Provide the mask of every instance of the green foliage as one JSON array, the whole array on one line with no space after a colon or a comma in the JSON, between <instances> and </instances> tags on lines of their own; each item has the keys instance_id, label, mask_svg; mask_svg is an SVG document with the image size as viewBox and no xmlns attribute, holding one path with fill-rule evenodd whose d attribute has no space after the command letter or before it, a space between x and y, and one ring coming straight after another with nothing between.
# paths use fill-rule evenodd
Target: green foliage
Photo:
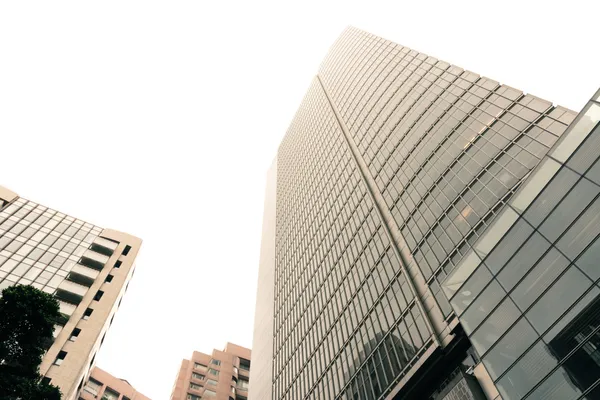
<instances>
[{"instance_id":1,"label":"green foliage","mask_svg":"<svg viewBox=\"0 0 600 400\"><path fill-rule=\"evenodd\" d=\"M0 304L0 400L26 399L37 400L59 400L61 396L60 391L54 386L42 382L39 373L39 365L46 350L48 343L52 341L54 325L61 316L58 301L51 295L30 286L19 285L9 287L3 290Z\"/></svg>"}]
</instances>

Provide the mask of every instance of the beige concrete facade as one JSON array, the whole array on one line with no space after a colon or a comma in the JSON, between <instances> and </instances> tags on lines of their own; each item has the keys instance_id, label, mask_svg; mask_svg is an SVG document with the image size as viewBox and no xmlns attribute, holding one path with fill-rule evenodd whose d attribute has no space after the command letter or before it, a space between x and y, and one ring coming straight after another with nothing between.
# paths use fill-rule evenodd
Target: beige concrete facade
<instances>
[{"instance_id":1,"label":"beige concrete facade","mask_svg":"<svg viewBox=\"0 0 600 400\"><path fill-rule=\"evenodd\" d=\"M214 349L211 355L194 351L190 359L183 360L172 390L170 400L196 400L201 399L230 400L247 400L249 383L251 350L228 342L223 351Z\"/></svg>"},{"instance_id":2,"label":"beige concrete facade","mask_svg":"<svg viewBox=\"0 0 600 400\"><path fill-rule=\"evenodd\" d=\"M59 301L64 320L55 327L54 342L45 355L40 366L40 372L50 383L59 387L65 400L76 400L94 365L96 355L114 318L135 268L134 263L143 241L135 236L113 230L100 228L76 219L21 198L7 189L0 187L0 198L11 201L0 205L0 238L6 247L0 247L0 288L15 284L30 284L48 293L53 293ZM23 225L37 233L30 237L12 233L11 226ZM41 283L30 276L40 273L55 273L48 283ZM38 234L42 237L50 238L49 243L61 243L61 246L44 244L45 240L34 241ZM40 254L51 254L48 258L31 255ZM61 262L54 263L59 257Z\"/></svg>"},{"instance_id":3,"label":"beige concrete facade","mask_svg":"<svg viewBox=\"0 0 600 400\"><path fill-rule=\"evenodd\" d=\"M127 380L118 378L113 376L107 372L97 367L94 367L86 384L81 392L79 400L97 400L101 399L114 400L150 400L150 398L137 391Z\"/></svg>"}]
</instances>

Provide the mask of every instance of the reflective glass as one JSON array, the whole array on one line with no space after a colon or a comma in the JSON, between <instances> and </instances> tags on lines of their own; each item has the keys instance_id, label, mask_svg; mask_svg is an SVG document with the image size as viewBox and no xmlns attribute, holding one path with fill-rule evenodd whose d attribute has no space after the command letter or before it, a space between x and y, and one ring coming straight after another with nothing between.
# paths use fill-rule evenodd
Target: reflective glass
<instances>
[{"instance_id":1,"label":"reflective glass","mask_svg":"<svg viewBox=\"0 0 600 400\"><path fill-rule=\"evenodd\" d=\"M528 238L532 233L533 229L524 219L520 219L504 237L492 252L488 256L485 261L486 266L487 265L491 272L497 274L513 255L522 243L526 242Z\"/></svg>"},{"instance_id":2,"label":"reflective glass","mask_svg":"<svg viewBox=\"0 0 600 400\"><path fill-rule=\"evenodd\" d=\"M573 400L578 398L582 394L581 390L572 383L568 373L561 366L545 380L540 386L536 388L528 398L534 399L553 400Z\"/></svg>"},{"instance_id":3,"label":"reflective glass","mask_svg":"<svg viewBox=\"0 0 600 400\"><path fill-rule=\"evenodd\" d=\"M489 253L511 227L518 217L518 215L515 211L508 207L506 207L504 211L500 214L480 239L474 249L483 257Z\"/></svg>"},{"instance_id":4,"label":"reflective glass","mask_svg":"<svg viewBox=\"0 0 600 400\"><path fill-rule=\"evenodd\" d=\"M553 150L550 155L559 161L564 163L584 140L594 127L600 120L600 105L593 103L589 103L580 114L577 121L572 125L568 131L564 133L559 144Z\"/></svg>"},{"instance_id":5,"label":"reflective glass","mask_svg":"<svg viewBox=\"0 0 600 400\"><path fill-rule=\"evenodd\" d=\"M453 295L469 277L472 273L480 264L481 260L475 252L470 252L451 273L446 279L443 285L444 294L450 299Z\"/></svg>"},{"instance_id":6,"label":"reflective glass","mask_svg":"<svg viewBox=\"0 0 600 400\"><path fill-rule=\"evenodd\" d=\"M540 299L527 313L526 316L534 327L540 334L547 330L558 317L565 311L591 286L592 282L586 277L576 268L570 267Z\"/></svg>"},{"instance_id":7,"label":"reflective glass","mask_svg":"<svg viewBox=\"0 0 600 400\"><path fill-rule=\"evenodd\" d=\"M510 291L513 287L531 268L548 249L550 247L550 243L535 231L527 240L524 244L513 257L500 272L496 277L506 291Z\"/></svg>"},{"instance_id":8,"label":"reflective glass","mask_svg":"<svg viewBox=\"0 0 600 400\"><path fill-rule=\"evenodd\" d=\"M491 281L492 276L488 269L482 264L471 276L461 289L456 293L451 302L452 305L456 313L460 316L462 313L471 303L477 296L487 283Z\"/></svg>"},{"instance_id":9,"label":"reflective glass","mask_svg":"<svg viewBox=\"0 0 600 400\"><path fill-rule=\"evenodd\" d=\"M520 400L542 379L557 365L557 361L549 352L543 342L538 342L510 369L508 373L501 378L496 384L503 400Z\"/></svg>"},{"instance_id":10,"label":"reflective glass","mask_svg":"<svg viewBox=\"0 0 600 400\"><path fill-rule=\"evenodd\" d=\"M513 198L510 203L516 210L523 212L552 178L560 168L560 164L553 160L548 158L546 158L534 171L517 193Z\"/></svg>"},{"instance_id":11,"label":"reflective glass","mask_svg":"<svg viewBox=\"0 0 600 400\"><path fill-rule=\"evenodd\" d=\"M547 185L531 207L524 213L524 218L536 228L548 215L552 210L569 191L579 178L579 175L568 168L562 168L556 175L549 185Z\"/></svg>"},{"instance_id":12,"label":"reflective glass","mask_svg":"<svg viewBox=\"0 0 600 400\"><path fill-rule=\"evenodd\" d=\"M564 232L565 228L569 226L579 215L588 204L597 196L600 191L600 187L583 178L574 187L541 225L539 231L549 240L553 242Z\"/></svg>"},{"instance_id":13,"label":"reflective glass","mask_svg":"<svg viewBox=\"0 0 600 400\"><path fill-rule=\"evenodd\" d=\"M569 261L559 252L552 247L550 250L515 288L511 294L511 296L519 308L524 311L538 298L564 270L569 265Z\"/></svg>"},{"instance_id":14,"label":"reflective glass","mask_svg":"<svg viewBox=\"0 0 600 400\"><path fill-rule=\"evenodd\" d=\"M596 239L594 243L586 249L580 257L575 262L591 279L596 280L600 279L600 266L598 260L600 260L600 240Z\"/></svg>"},{"instance_id":15,"label":"reflective glass","mask_svg":"<svg viewBox=\"0 0 600 400\"><path fill-rule=\"evenodd\" d=\"M497 378L518 358L534 343L538 336L526 319L522 317L492 349L483 359L485 365L492 378Z\"/></svg>"},{"instance_id":16,"label":"reflective glass","mask_svg":"<svg viewBox=\"0 0 600 400\"><path fill-rule=\"evenodd\" d=\"M600 234L600 198L598 198L579 218L569 229L555 246L565 254L569 259L575 259L589 244L593 240Z\"/></svg>"},{"instance_id":17,"label":"reflective glass","mask_svg":"<svg viewBox=\"0 0 600 400\"><path fill-rule=\"evenodd\" d=\"M471 342L479 354L484 354L506 331L517 319L521 314L510 298L506 298L492 313L484 323L480 325L476 332L471 337Z\"/></svg>"}]
</instances>

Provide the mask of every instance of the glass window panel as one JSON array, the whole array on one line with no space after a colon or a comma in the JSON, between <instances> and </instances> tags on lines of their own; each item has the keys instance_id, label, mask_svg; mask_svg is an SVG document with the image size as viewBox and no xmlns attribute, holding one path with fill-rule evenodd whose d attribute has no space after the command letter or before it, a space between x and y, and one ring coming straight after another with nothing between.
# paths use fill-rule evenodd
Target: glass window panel
<instances>
[{"instance_id":1,"label":"glass window panel","mask_svg":"<svg viewBox=\"0 0 600 400\"><path fill-rule=\"evenodd\" d=\"M566 273L562 275L559 279L540 299L526 314L529 320L539 333L546 331L559 316L567 309L591 286L592 282L576 268L572 266Z\"/></svg>"},{"instance_id":2,"label":"glass window panel","mask_svg":"<svg viewBox=\"0 0 600 400\"><path fill-rule=\"evenodd\" d=\"M597 286L593 286L591 290L562 318L552 327L544 337L544 341L548 344L557 358L562 358L568 354L581 340L597 328L600 324L600 290Z\"/></svg>"},{"instance_id":3,"label":"glass window panel","mask_svg":"<svg viewBox=\"0 0 600 400\"><path fill-rule=\"evenodd\" d=\"M497 218L480 239L474 249L483 257L489 253L511 227L518 217L518 215L515 211L508 207L506 207L504 211Z\"/></svg>"},{"instance_id":4,"label":"glass window panel","mask_svg":"<svg viewBox=\"0 0 600 400\"><path fill-rule=\"evenodd\" d=\"M579 178L579 175L568 168L562 168L556 175L552 181L542 192L535 202L533 206L528 209L524 216L532 225L537 227L548 215L550 212L568 192Z\"/></svg>"},{"instance_id":5,"label":"glass window panel","mask_svg":"<svg viewBox=\"0 0 600 400\"><path fill-rule=\"evenodd\" d=\"M538 343L531 348L522 359L510 369L508 373L501 378L496 384L499 391L502 396L503 400L520 400L542 379L555 367L557 363L554 357L548 351L542 341Z\"/></svg>"},{"instance_id":6,"label":"glass window panel","mask_svg":"<svg viewBox=\"0 0 600 400\"><path fill-rule=\"evenodd\" d=\"M600 279L600 267L599 263L600 257L600 240L596 239L596 241L589 247L585 251L575 262L579 268L594 280Z\"/></svg>"},{"instance_id":7,"label":"glass window panel","mask_svg":"<svg viewBox=\"0 0 600 400\"><path fill-rule=\"evenodd\" d=\"M471 276L462 288L456 294L452 300L451 303L454 309L457 313L460 316L464 310L468 307L475 298L481 291L492 279L492 275L484 265L481 265Z\"/></svg>"},{"instance_id":8,"label":"glass window panel","mask_svg":"<svg viewBox=\"0 0 600 400\"><path fill-rule=\"evenodd\" d=\"M501 300L506 294L497 281L493 280L485 290L481 293L473 304L466 311L461 318L461 323L466 332L469 333L473 332L481 322L489 315L491 311Z\"/></svg>"},{"instance_id":9,"label":"glass window panel","mask_svg":"<svg viewBox=\"0 0 600 400\"><path fill-rule=\"evenodd\" d=\"M480 264L481 260L475 252L472 252L466 256L460 263L450 274L446 279L442 287L447 297L451 298L452 296L469 277L472 273Z\"/></svg>"},{"instance_id":10,"label":"glass window panel","mask_svg":"<svg viewBox=\"0 0 600 400\"><path fill-rule=\"evenodd\" d=\"M525 183L510 203L514 208L521 212L523 212L546 185L555 174L560 167L560 164L553 160L548 158L546 158L526 181Z\"/></svg>"},{"instance_id":11,"label":"glass window panel","mask_svg":"<svg viewBox=\"0 0 600 400\"><path fill-rule=\"evenodd\" d=\"M598 198L579 218L569 229L565 234L558 242L556 246L560 250L568 257L571 259L575 259L584 248L600 234L600 198ZM595 269L600 269L600 267Z\"/></svg>"},{"instance_id":12,"label":"glass window panel","mask_svg":"<svg viewBox=\"0 0 600 400\"><path fill-rule=\"evenodd\" d=\"M473 345L479 354L484 354L506 331L517 319L521 314L510 298L506 298L481 326L478 329L471 337Z\"/></svg>"},{"instance_id":13,"label":"glass window panel","mask_svg":"<svg viewBox=\"0 0 600 400\"><path fill-rule=\"evenodd\" d=\"M533 232L533 228L524 220L521 218L488 256L485 261L485 263L493 274L497 274L505 264L513 255L517 248L521 246Z\"/></svg>"},{"instance_id":14,"label":"glass window panel","mask_svg":"<svg viewBox=\"0 0 600 400\"><path fill-rule=\"evenodd\" d=\"M509 367L534 343L538 336L526 319L523 318L513 326L510 330L494 347L483 359L485 365L492 378L496 379Z\"/></svg>"},{"instance_id":15,"label":"glass window panel","mask_svg":"<svg viewBox=\"0 0 600 400\"><path fill-rule=\"evenodd\" d=\"M534 399L553 400L569 400L576 399L583 393L572 383L570 378L566 371L561 367L552 374L537 388L536 388L528 398Z\"/></svg>"},{"instance_id":16,"label":"glass window panel","mask_svg":"<svg viewBox=\"0 0 600 400\"><path fill-rule=\"evenodd\" d=\"M517 285L511 294L512 298L520 309L525 311L541 294L565 269L569 265L569 261L559 252L555 248L551 248L550 250L531 271L522 282Z\"/></svg>"},{"instance_id":17,"label":"glass window panel","mask_svg":"<svg viewBox=\"0 0 600 400\"><path fill-rule=\"evenodd\" d=\"M550 243L538 233L534 232L530 237L496 277L505 289L505 290L510 291L514 286L531 268L548 249L550 247Z\"/></svg>"},{"instance_id":18,"label":"glass window panel","mask_svg":"<svg viewBox=\"0 0 600 400\"><path fill-rule=\"evenodd\" d=\"M557 160L564 163L571 155L575 150L585 139L598 122L600 119L600 106L594 103L589 103L582 111L578 120L571 126L569 130L562 135L560 143L557 145L551 153L551 156Z\"/></svg>"},{"instance_id":19,"label":"glass window panel","mask_svg":"<svg viewBox=\"0 0 600 400\"><path fill-rule=\"evenodd\" d=\"M572 190L561 202L554 210L539 229L542 234L552 242L556 240L564 231L579 215L583 210L596 196L600 191L600 187L583 178L575 186Z\"/></svg>"}]
</instances>

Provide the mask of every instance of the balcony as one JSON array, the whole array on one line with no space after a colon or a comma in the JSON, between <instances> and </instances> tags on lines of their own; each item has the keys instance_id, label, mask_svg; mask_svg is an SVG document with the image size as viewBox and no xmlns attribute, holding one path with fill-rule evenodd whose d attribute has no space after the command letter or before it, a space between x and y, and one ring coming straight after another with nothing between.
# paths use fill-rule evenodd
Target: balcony
<instances>
[{"instance_id":1,"label":"balcony","mask_svg":"<svg viewBox=\"0 0 600 400\"><path fill-rule=\"evenodd\" d=\"M104 255L92 250L87 250L82 256L80 263L81 264L90 268L97 270L102 270L109 258L108 256Z\"/></svg>"},{"instance_id":2,"label":"balcony","mask_svg":"<svg viewBox=\"0 0 600 400\"><path fill-rule=\"evenodd\" d=\"M118 243L99 237L94 240L91 246L91 250L95 251L106 256L111 256L114 252L118 245Z\"/></svg>"},{"instance_id":3,"label":"balcony","mask_svg":"<svg viewBox=\"0 0 600 400\"><path fill-rule=\"evenodd\" d=\"M72 282L68 280L64 280L59 286L56 292L55 296L60 300L73 304L79 304L87 292L88 288L85 286Z\"/></svg>"},{"instance_id":4,"label":"balcony","mask_svg":"<svg viewBox=\"0 0 600 400\"><path fill-rule=\"evenodd\" d=\"M99 274L98 270L92 269L90 268L80 264L75 264L71 270L71 272L77 273L77 274L85 276L92 279L93 280L95 280Z\"/></svg>"}]
</instances>

